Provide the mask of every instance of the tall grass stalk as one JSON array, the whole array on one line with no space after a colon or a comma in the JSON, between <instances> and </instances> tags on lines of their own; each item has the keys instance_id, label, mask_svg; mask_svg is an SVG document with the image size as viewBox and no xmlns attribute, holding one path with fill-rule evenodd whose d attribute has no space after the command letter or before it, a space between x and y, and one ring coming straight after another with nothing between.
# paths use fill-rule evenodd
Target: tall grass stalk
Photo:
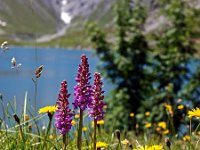
<instances>
[{"instance_id":1,"label":"tall grass stalk","mask_svg":"<svg viewBox=\"0 0 200 150\"><path fill-rule=\"evenodd\" d=\"M3 118L5 130L5 131L7 137L7 132L6 119L5 109L4 108L3 97L1 95L0 99L1 105L2 106Z\"/></svg>"},{"instance_id":2,"label":"tall grass stalk","mask_svg":"<svg viewBox=\"0 0 200 150\"><path fill-rule=\"evenodd\" d=\"M24 103L24 110L23 108L24 112L23 110L24 123L26 119L25 120L26 115L27 103L28 92L26 90L25 94ZM26 133L26 130L23 131Z\"/></svg>"},{"instance_id":3,"label":"tall grass stalk","mask_svg":"<svg viewBox=\"0 0 200 150\"><path fill-rule=\"evenodd\" d=\"M34 117L34 116L31 112L30 110L29 113L30 115L33 119L33 121L36 127L36 129L39 137L41 135L40 132L37 122L36 117L38 116ZM39 139L39 143L41 141L40 137ZM42 117L45 116L44 114Z\"/></svg>"},{"instance_id":4,"label":"tall grass stalk","mask_svg":"<svg viewBox=\"0 0 200 150\"><path fill-rule=\"evenodd\" d=\"M14 114L13 117L17 124L16 128L17 126L19 129L20 139L22 139L25 144L25 140L22 129L20 122L20 120L16 114Z\"/></svg>"},{"instance_id":5,"label":"tall grass stalk","mask_svg":"<svg viewBox=\"0 0 200 150\"><path fill-rule=\"evenodd\" d=\"M34 85L34 109L36 113L37 109L36 111L37 107L36 109L37 106L36 105L37 97L37 89L38 85L38 81L37 77L34 81L33 79Z\"/></svg>"}]
</instances>

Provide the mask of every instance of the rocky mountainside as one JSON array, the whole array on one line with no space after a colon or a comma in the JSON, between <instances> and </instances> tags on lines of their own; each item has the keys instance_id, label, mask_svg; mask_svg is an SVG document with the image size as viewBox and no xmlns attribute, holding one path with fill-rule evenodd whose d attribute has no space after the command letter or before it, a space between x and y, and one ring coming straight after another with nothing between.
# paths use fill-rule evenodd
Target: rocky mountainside
<instances>
[{"instance_id":1,"label":"rocky mountainside","mask_svg":"<svg viewBox=\"0 0 200 150\"><path fill-rule=\"evenodd\" d=\"M100 19L108 12L109 12L112 5L115 0L0 0L0 37L6 37L11 38L17 40L26 40L31 39L36 35L37 37L58 32L64 28L66 28L66 24L78 24L83 21L88 20ZM66 23L66 18L68 20Z\"/></svg>"},{"instance_id":2,"label":"rocky mountainside","mask_svg":"<svg viewBox=\"0 0 200 150\"><path fill-rule=\"evenodd\" d=\"M3 37L10 38L16 40L32 40L32 38L36 36L43 39L40 41L45 41L50 37L49 39L54 39L65 34L65 31L70 28L77 29L83 27L84 22L89 20L92 21L96 21L99 25L104 27L112 23L114 19L115 12L113 7L118 0L0 0L0 38ZM143 0L147 6L153 6L152 10L156 7L155 0ZM147 24L147 30L150 30L155 27L156 22L150 20ZM194 0L196 1L200 4L199 0ZM45 35L45 38L42 37ZM162 23L162 17L161 19Z\"/></svg>"}]
</instances>

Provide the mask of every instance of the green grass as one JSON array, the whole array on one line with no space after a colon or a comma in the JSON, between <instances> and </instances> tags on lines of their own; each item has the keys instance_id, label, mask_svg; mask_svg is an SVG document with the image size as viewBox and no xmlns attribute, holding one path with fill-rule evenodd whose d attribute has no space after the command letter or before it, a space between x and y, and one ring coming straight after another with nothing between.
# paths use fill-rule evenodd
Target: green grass
<instances>
[{"instance_id":1,"label":"green grass","mask_svg":"<svg viewBox=\"0 0 200 150\"><path fill-rule=\"evenodd\" d=\"M32 121L28 121L23 127L23 132L24 140L20 137L19 130L18 131L19 126L13 126L13 128L8 128L6 133L5 129L1 128L0 135L0 139L1 149L6 149L10 150L17 149L26 149L30 150L35 149L43 149L45 136L45 133L39 126L41 135L39 135L36 133L30 130L28 130L28 126L32 123ZM165 136L158 137L160 136L152 134L147 135L146 133L136 136L135 133L130 131L125 133L124 131L121 131L121 140L119 141L123 141L124 139L128 139L129 143L129 146L128 144L126 145L122 144L122 149L124 150L131 150L130 145L135 149L138 145L142 146L147 145L149 146L154 145L162 145L165 150L167 150L168 149L164 142ZM174 137L170 138L171 144L171 150L198 150L199 145L198 142L198 138L200 137L194 136L193 137L191 141L184 141L180 139L178 139ZM103 126L101 126L101 133L98 132L98 136L97 137L98 141L101 141L107 143L108 145L106 149L109 150L115 150L118 148L120 150L121 148L118 147L118 140L115 136L112 136L114 132L109 132L105 130ZM59 133L55 133L55 128L53 127L50 132L50 133L47 137L46 144L46 149L61 149L62 147L62 137ZM93 128L92 128L88 126L88 130L83 133L84 135L82 142L83 149L91 149L92 144L92 138ZM68 144L67 149L74 150L78 149L77 148L76 143L77 143L76 138L76 132L77 125L73 126L73 130L69 132L68 139ZM43 119L48 116L44 115L41 119ZM31 127L34 128L34 126Z\"/></svg>"},{"instance_id":2,"label":"green grass","mask_svg":"<svg viewBox=\"0 0 200 150\"><path fill-rule=\"evenodd\" d=\"M62 147L62 137L56 129L53 123L49 131L42 129L43 128L39 123L40 120L46 120L47 125L49 118L47 114L39 114L35 112L32 106L28 103L26 99L27 94L25 97L23 110L19 111L23 113L19 116L20 120L20 124L14 121L13 116L11 112L16 113L18 112L17 108L19 108L15 102L9 102L10 105L4 105L2 99L0 100L2 109L1 108L1 113L3 113L0 124L0 141L1 149L10 150L18 149L27 150L32 150L36 149L41 150L45 149L60 150ZM143 146L162 145L164 150L168 150L165 141L166 137L169 137L171 144L171 150L199 150L200 143L197 142L200 138L200 135L196 135L192 132L190 141L185 141L181 138L177 138L176 135L171 134L167 135L158 134L151 129L155 128L153 126L138 135L136 135L134 131L120 130L120 139L117 138L116 133L116 129L106 128L106 123L99 125L97 132L97 141L105 142L107 145L106 150L130 150L139 146ZM85 132L83 130L82 147L83 150L92 150L93 134L94 129L91 122L85 122L84 127L88 128ZM70 131L67 136L68 138L67 150L77 150L77 133L79 117L74 118L75 123ZM129 141L128 144L121 144L121 149L119 143L120 142L126 139ZM23 116L27 113L29 114L29 118L25 120ZM7 128L5 125L5 118L9 122L9 126ZM20 127L22 130L22 135L20 131ZM39 128L38 132L36 128ZM143 150L142 148L137 150ZM151 148L146 150L152 150ZM159 148L154 150L160 150Z\"/></svg>"}]
</instances>

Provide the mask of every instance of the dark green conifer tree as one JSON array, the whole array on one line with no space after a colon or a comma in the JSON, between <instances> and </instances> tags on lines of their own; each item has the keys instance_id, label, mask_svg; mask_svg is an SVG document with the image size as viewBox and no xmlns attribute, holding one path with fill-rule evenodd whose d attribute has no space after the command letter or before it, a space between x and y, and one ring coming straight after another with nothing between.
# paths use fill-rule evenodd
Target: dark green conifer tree
<instances>
[{"instance_id":1,"label":"dark green conifer tree","mask_svg":"<svg viewBox=\"0 0 200 150\"><path fill-rule=\"evenodd\" d=\"M104 71L105 76L109 78L116 87L112 92L110 97L108 101L108 108L109 112L107 118L111 121L107 121L108 123L113 124L118 127L133 127L133 122L129 122L129 115L131 112L136 113L141 104L140 103L144 98L148 92L150 88L149 83L147 77L148 77L147 72L145 67L148 63L147 56L149 49L147 42L143 33L143 28L146 18L146 11L144 7L141 3L137 2L133 8L131 4L131 0L125 1L120 1L117 8L116 26L116 30L117 36L112 38L116 41L109 44L106 40L105 35L96 27L90 25L91 37L91 41L95 44L96 52L100 59L103 63L100 68Z\"/></svg>"}]
</instances>

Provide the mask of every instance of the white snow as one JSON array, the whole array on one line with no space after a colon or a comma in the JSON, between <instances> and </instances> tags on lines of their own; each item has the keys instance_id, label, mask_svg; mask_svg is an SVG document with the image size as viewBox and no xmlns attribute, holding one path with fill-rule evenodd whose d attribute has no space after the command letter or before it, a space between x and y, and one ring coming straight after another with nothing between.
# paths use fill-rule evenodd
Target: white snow
<instances>
[{"instance_id":1,"label":"white snow","mask_svg":"<svg viewBox=\"0 0 200 150\"><path fill-rule=\"evenodd\" d=\"M72 16L70 16L70 14L65 11L64 10L64 9L68 3L68 0L62 0L61 3L62 4L61 9L61 13L60 17L62 21L66 24L69 24L71 22Z\"/></svg>"},{"instance_id":2,"label":"white snow","mask_svg":"<svg viewBox=\"0 0 200 150\"><path fill-rule=\"evenodd\" d=\"M62 0L61 4L64 5L65 5L69 2L66 0Z\"/></svg>"},{"instance_id":3,"label":"white snow","mask_svg":"<svg viewBox=\"0 0 200 150\"><path fill-rule=\"evenodd\" d=\"M69 13L63 11L62 13L61 11L61 21L62 19L65 24L69 24L70 23L72 18L69 14Z\"/></svg>"}]
</instances>

